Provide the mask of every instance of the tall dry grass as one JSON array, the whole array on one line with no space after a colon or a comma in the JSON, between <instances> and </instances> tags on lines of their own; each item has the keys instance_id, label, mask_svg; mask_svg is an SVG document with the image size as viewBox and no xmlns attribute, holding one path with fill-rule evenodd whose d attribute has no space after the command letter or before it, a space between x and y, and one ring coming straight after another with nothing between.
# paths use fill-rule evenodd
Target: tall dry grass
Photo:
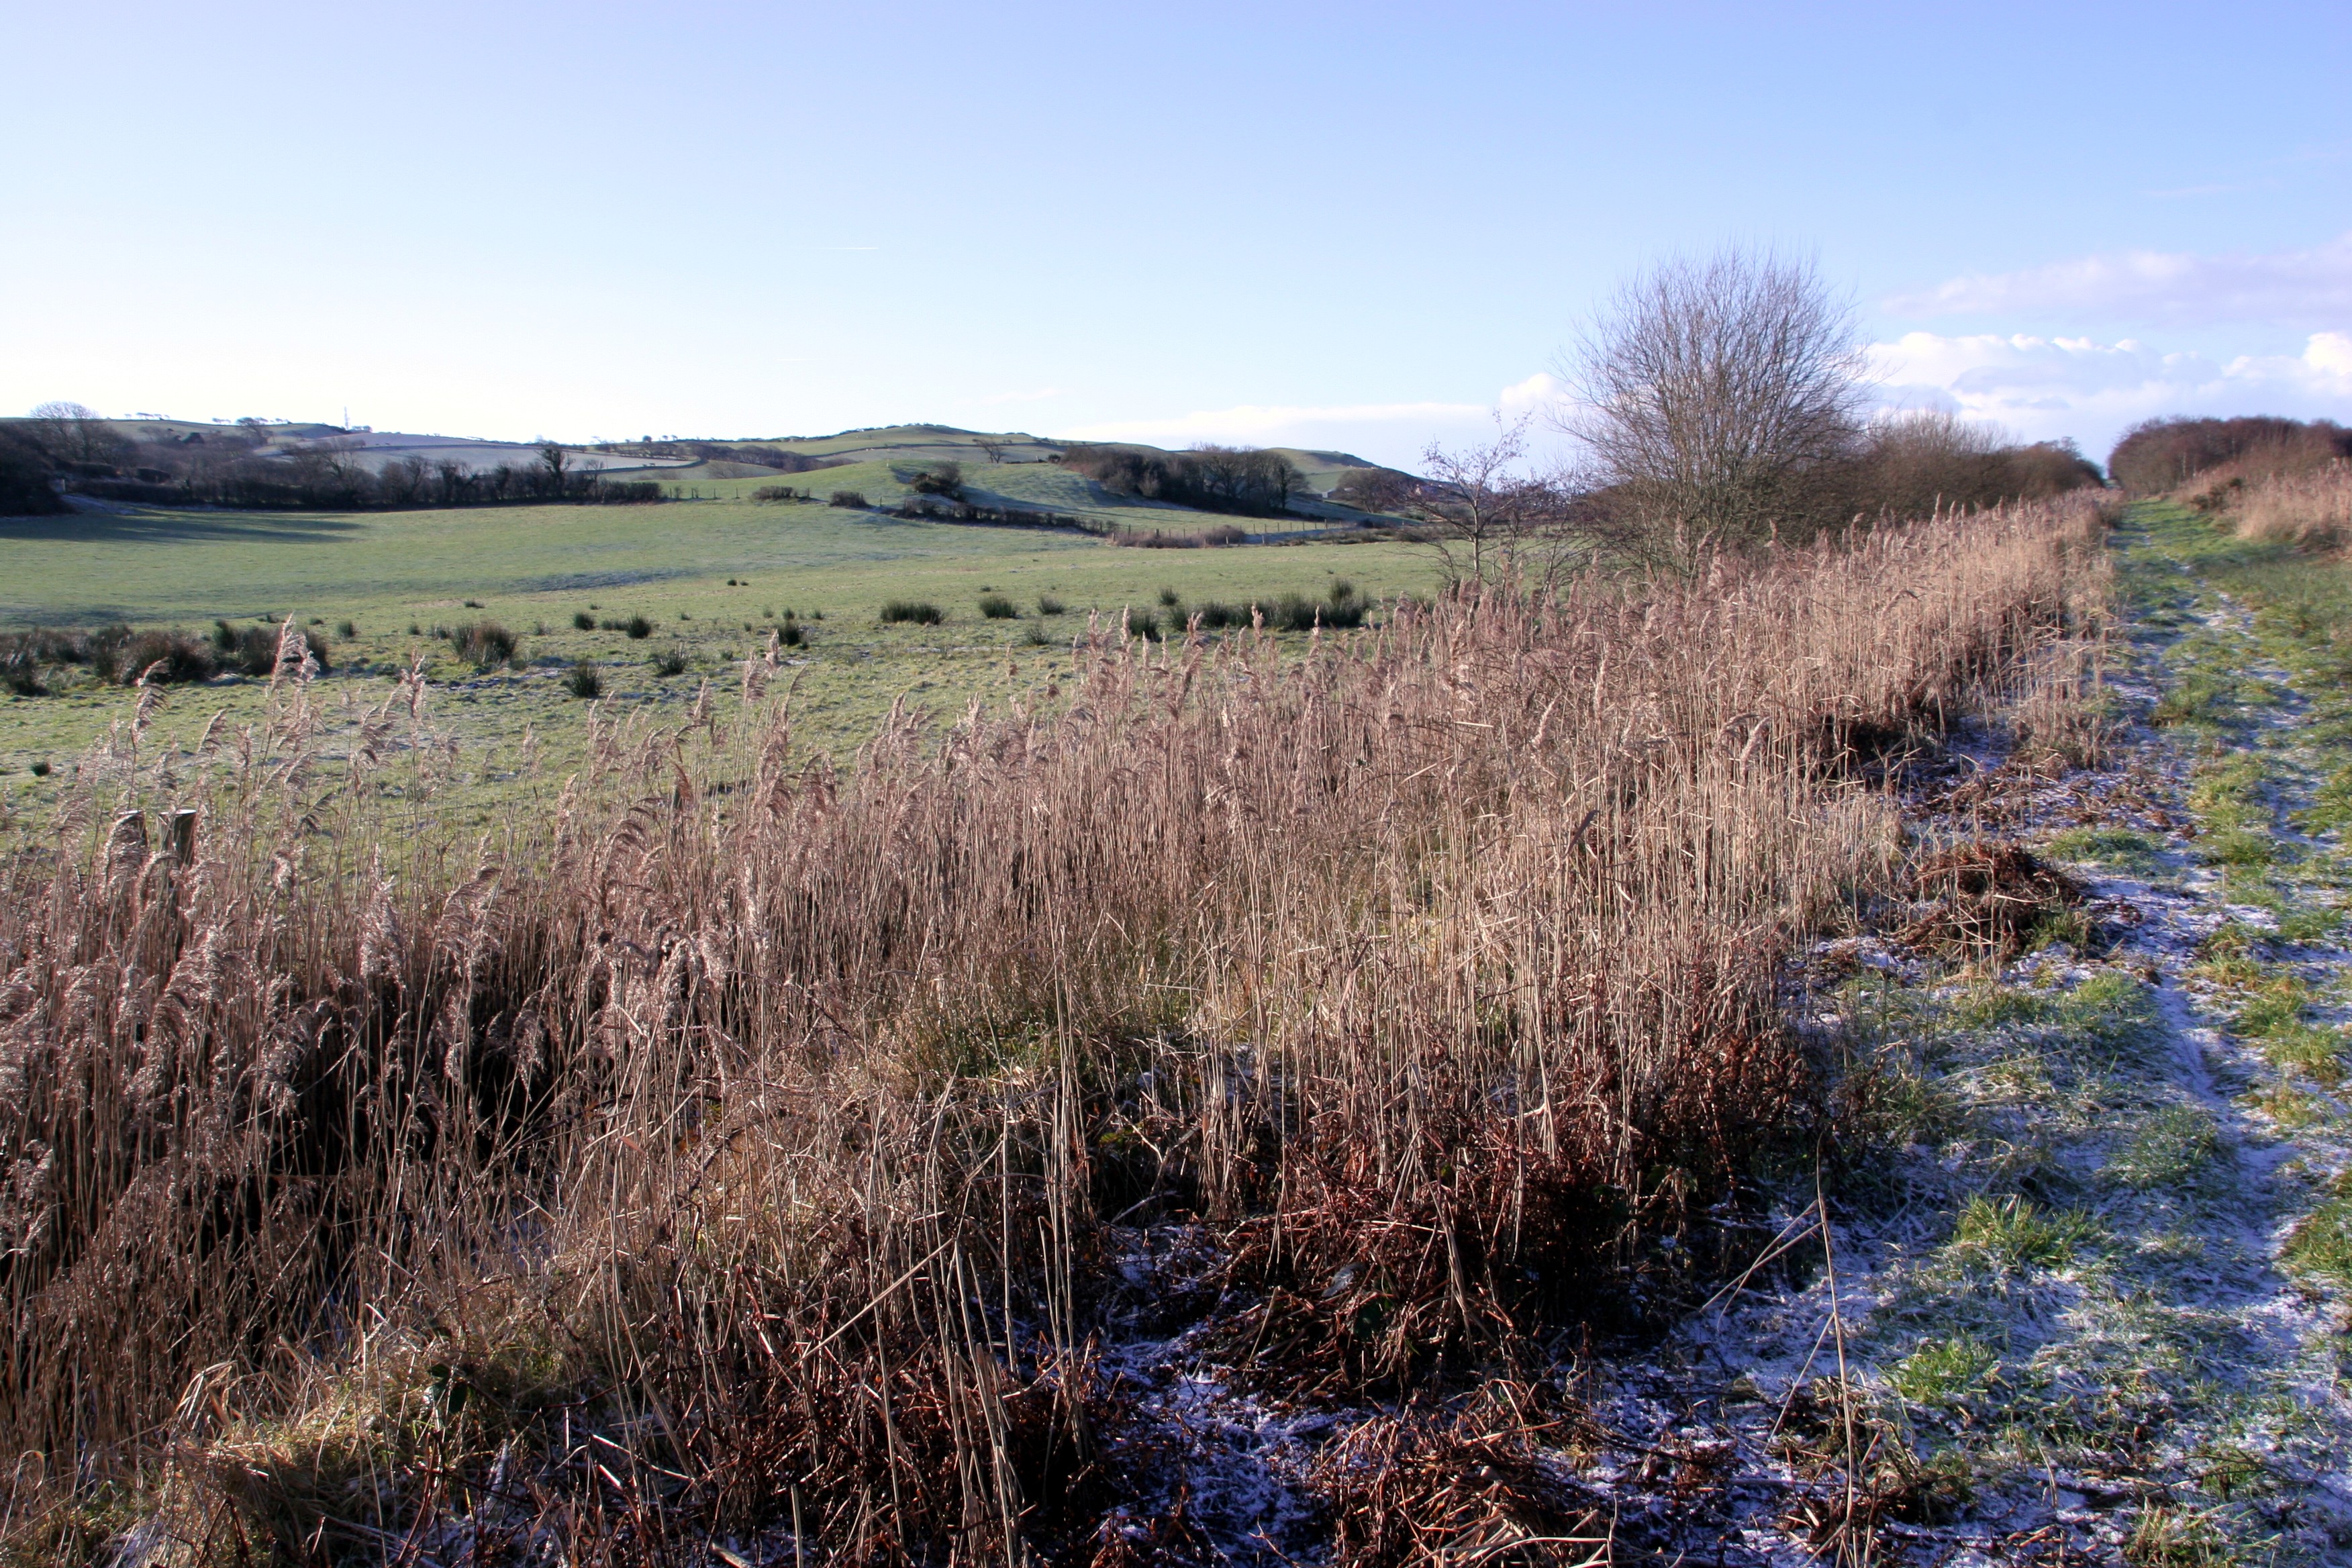
<instances>
[{"instance_id":1,"label":"tall dry grass","mask_svg":"<svg viewBox=\"0 0 2352 1568\"><path fill-rule=\"evenodd\" d=\"M0 1157L5 1172L0 1430L14 1454L5 1530L26 1553L85 1552L125 1530L152 1561L356 1555L629 1561L787 1520L825 1561L1140 1561L1105 1510L1152 1496L1168 1459L1097 1369L1095 1337L1140 1226L1179 1226L1211 1258L1197 1303L1243 1377L1308 1395L1401 1388L1522 1359L1540 1331L1594 1315L1641 1233L1678 1227L1792 1122L1809 1091L1780 1019L1790 943L1884 872L1895 823L1848 764L2004 690L2095 605L2105 567L2086 501L1949 520L1646 586L1593 578L1543 604L1493 595L1398 609L1387 626L1286 652L1265 636L1151 644L1098 626L1051 710L975 710L943 729L900 710L845 773L795 756L790 705L758 663L681 726L600 715L593 764L539 826L454 855L409 819L444 766L411 678L331 770L310 691L290 680L271 726L207 739L214 773L142 751L159 691L89 760L45 848L13 859L0 911Z\"/></svg>"},{"instance_id":2,"label":"tall dry grass","mask_svg":"<svg viewBox=\"0 0 2352 1568\"><path fill-rule=\"evenodd\" d=\"M2352 465L2339 461L2311 472L2271 478L2231 496L2228 502L2236 532L2242 539L2320 549L2335 549L2352 540Z\"/></svg>"}]
</instances>

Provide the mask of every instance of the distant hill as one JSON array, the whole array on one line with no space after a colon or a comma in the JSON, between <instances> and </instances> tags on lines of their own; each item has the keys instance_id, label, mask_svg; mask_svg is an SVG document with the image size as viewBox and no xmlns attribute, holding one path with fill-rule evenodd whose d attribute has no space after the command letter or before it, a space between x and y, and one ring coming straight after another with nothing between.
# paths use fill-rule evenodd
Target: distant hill
<instances>
[{"instance_id":1,"label":"distant hill","mask_svg":"<svg viewBox=\"0 0 2352 1568\"><path fill-rule=\"evenodd\" d=\"M1143 527L1161 526L1148 513L1179 513L1166 526L1188 529L1201 513L1171 501L1113 492L1057 461L1076 442L1020 431L991 433L926 422L841 431L831 435L661 439L563 445L574 474L597 470L611 478L654 481L685 494L747 496L772 485L824 494L835 489L855 490L875 505L892 506L916 493L912 481L930 464L951 461L961 466L968 496L979 504L1087 515ZM453 462L478 473L536 467L541 444L302 423L207 422L147 417L89 422L76 445L77 460L57 468L95 491L110 478L140 487L138 498L169 505L163 488L226 461L292 465L324 455L378 477L392 466L413 458L431 468ZM1363 458L1342 451L1279 447L1305 481L1292 510L1305 521L1339 523L1365 521L1373 515L1329 499L1349 474L1378 470ZM40 446L58 447L57 432L30 418L0 421ZM1145 452L1162 450L1134 443L1118 443Z\"/></svg>"}]
</instances>

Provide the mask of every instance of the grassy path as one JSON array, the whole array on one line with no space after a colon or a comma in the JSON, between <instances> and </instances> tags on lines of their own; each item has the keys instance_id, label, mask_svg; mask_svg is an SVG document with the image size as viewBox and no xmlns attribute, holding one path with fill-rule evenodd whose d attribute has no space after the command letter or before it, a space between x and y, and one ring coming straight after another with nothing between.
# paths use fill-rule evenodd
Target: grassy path
<instances>
[{"instance_id":1,"label":"grassy path","mask_svg":"<svg viewBox=\"0 0 2352 1568\"><path fill-rule=\"evenodd\" d=\"M2117 532L2126 620L2109 688L2122 731L2109 767L2049 779L1986 753L1978 777L1920 803L1920 851L1982 837L2021 843L2080 879L2091 897L2081 912L2045 925L2023 957L1963 969L1868 935L1823 945L1817 963L1838 981L1817 1020L1822 1049L1845 1058L1843 1145L1829 1151L1828 1246L1801 1200L1786 1215L1790 1277L1759 1280L1687 1324L1654 1362L1596 1375L1590 1397L1612 1436L1586 1475L1612 1482L1624 1520L1648 1516L1701 1560L1793 1561L1840 1548L1925 1563L2352 1563L2352 1403L2345 1398L2346 1312L2352 1300L2352 1094L2347 1056L2352 962L2340 935L2352 869L2352 707L2334 633L2352 625L2352 574L2239 546L2193 513L2142 505ZM1661 1452L1706 1481L1663 1489L1653 1478Z\"/></svg>"}]
</instances>

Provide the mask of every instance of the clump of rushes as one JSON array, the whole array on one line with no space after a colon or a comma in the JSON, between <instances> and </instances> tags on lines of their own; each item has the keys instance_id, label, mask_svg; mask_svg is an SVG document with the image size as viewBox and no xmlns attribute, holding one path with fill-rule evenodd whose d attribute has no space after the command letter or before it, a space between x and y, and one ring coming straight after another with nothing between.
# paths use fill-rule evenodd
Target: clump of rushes
<instances>
[{"instance_id":1,"label":"clump of rushes","mask_svg":"<svg viewBox=\"0 0 2352 1568\"><path fill-rule=\"evenodd\" d=\"M1037 601L1038 612L1041 616L1057 616L1065 613L1066 605L1061 599L1052 595L1048 594L1040 595Z\"/></svg>"},{"instance_id":2,"label":"clump of rushes","mask_svg":"<svg viewBox=\"0 0 2352 1568\"><path fill-rule=\"evenodd\" d=\"M1878 528L1853 548L1764 552L1712 576L1571 580L1550 599L1447 597L1364 646L1218 644L1179 673L1101 626L1077 638L1053 699L940 728L894 721L841 768L806 754L786 702L715 704L725 723L598 727L560 811L517 811L484 847L417 838L427 752L381 766L400 795L320 784L348 733L292 724L167 782L142 750L134 797L111 738L59 793L55 830L1 859L0 1313L32 1353L0 1356L0 1452L53 1457L12 1469L0 1555L53 1562L96 1496L153 1498L154 1535L304 1562L330 1541L457 1540L496 1495L507 1539L574 1560L689 1555L699 1542L821 1531L830 1561L1085 1561L1167 1495L1164 1446L1115 1438L1133 1409L1082 1350L1137 1294L1118 1270L1139 1217L1181 1223L1213 1264L1214 1346L1276 1393L1436 1417L1456 1380L1543 1363L1609 1307L1655 1235L1697 1234L1760 1163L1801 1160L1814 1101L1782 1008L1804 913L1885 898L1895 807L1841 778L1843 730L1982 713L2108 579L2089 500ZM1511 1424L1549 1420L1529 1384L1468 1426L1373 1435L1322 1472L1356 1521L1444 1521L1508 1487L1555 1489ZM2011 1205L1971 1215L1956 1263L2019 1274L2086 1261L2099 1237L2072 1215ZM2288 1262L2325 1281L2352 1250L2311 1225ZM175 880L160 858L185 804L201 868ZM1591 1536L1564 1489L1533 1531ZM1436 1537L1465 1563L1505 1533Z\"/></svg>"},{"instance_id":3,"label":"clump of rushes","mask_svg":"<svg viewBox=\"0 0 2352 1568\"><path fill-rule=\"evenodd\" d=\"M584 700L593 700L603 696L604 686L601 669L593 661L576 662L567 672L564 679L565 689L572 697Z\"/></svg>"},{"instance_id":4,"label":"clump of rushes","mask_svg":"<svg viewBox=\"0 0 2352 1568\"><path fill-rule=\"evenodd\" d=\"M656 677L666 679L685 673L688 663L687 656L682 648L674 646L656 653L649 661Z\"/></svg>"},{"instance_id":5,"label":"clump of rushes","mask_svg":"<svg viewBox=\"0 0 2352 1568\"><path fill-rule=\"evenodd\" d=\"M358 637L358 629L354 621L348 619L338 622L336 629L337 635L344 640L350 640Z\"/></svg>"},{"instance_id":6,"label":"clump of rushes","mask_svg":"<svg viewBox=\"0 0 2352 1568\"><path fill-rule=\"evenodd\" d=\"M885 624L901 624L939 625L945 619L944 613L935 605L923 601L894 599L884 603L879 611L879 620Z\"/></svg>"},{"instance_id":7,"label":"clump of rushes","mask_svg":"<svg viewBox=\"0 0 2352 1568\"><path fill-rule=\"evenodd\" d=\"M982 597L978 602L982 616L988 619L1013 619L1019 617L1019 611L1010 599L1001 595L989 595Z\"/></svg>"},{"instance_id":8,"label":"clump of rushes","mask_svg":"<svg viewBox=\"0 0 2352 1568\"><path fill-rule=\"evenodd\" d=\"M480 669L487 670L510 661L519 645L518 636L499 622L487 620L462 623L453 629L451 638L455 651Z\"/></svg>"},{"instance_id":9,"label":"clump of rushes","mask_svg":"<svg viewBox=\"0 0 2352 1568\"><path fill-rule=\"evenodd\" d=\"M645 640L651 637L653 628L650 620L643 615L632 615L620 626L631 640Z\"/></svg>"},{"instance_id":10,"label":"clump of rushes","mask_svg":"<svg viewBox=\"0 0 2352 1568\"><path fill-rule=\"evenodd\" d=\"M789 615L773 631L780 646L800 647L806 640L806 634L801 623Z\"/></svg>"},{"instance_id":11,"label":"clump of rushes","mask_svg":"<svg viewBox=\"0 0 2352 1568\"><path fill-rule=\"evenodd\" d=\"M1190 618L1195 620L1201 628L1212 630L1250 626L1253 623L1253 610L1248 606L1239 606L1219 601L1210 601L1194 606Z\"/></svg>"},{"instance_id":12,"label":"clump of rushes","mask_svg":"<svg viewBox=\"0 0 2352 1568\"><path fill-rule=\"evenodd\" d=\"M1320 600L1296 594L1283 595L1265 609L1266 624L1284 631L1307 631L1318 628L1342 629L1361 626L1373 606L1373 601L1359 593L1348 580L1336 579Z\"/></svg>"},{"instance_id":13,"label":"clump of rushes","mask_svg":"<svg viewBox=\"0 0 2352 1568\"><path fill-rule=\"evenodd\" d=\"M1159 636L1161 628L1160 617L1155 609L1129 606L1124 612L1128 635L1139 637L1153 637Z\"/></svg>"},{"instance_id":14,"label":"clump of rushes","mask_svg":"<svg viewBox=\"0 0 2352 1568\"><path fill-rule=\"evenodd\" d=\"M137 631L120 626L101 629L90 637L92 664L103 678L127 686L143 679L154 685L209 680L219 669L214 649L204 641L182 632L159 630ZM250 632L264 638L274 652L277 643L276 630L253 628Z\"/></svg>"},{"instance_id":15,"label":"clump of rushes","mask_svg":"<svg viewBox=\"0 0 2352 1568\"><path fill-rule=\"evenodd\" d=\"M572 624L574 628L580 630L593 630L597 628L597 621L595 616L584 611L574 613L572 618Z\"/></svg>"}]
</instances>

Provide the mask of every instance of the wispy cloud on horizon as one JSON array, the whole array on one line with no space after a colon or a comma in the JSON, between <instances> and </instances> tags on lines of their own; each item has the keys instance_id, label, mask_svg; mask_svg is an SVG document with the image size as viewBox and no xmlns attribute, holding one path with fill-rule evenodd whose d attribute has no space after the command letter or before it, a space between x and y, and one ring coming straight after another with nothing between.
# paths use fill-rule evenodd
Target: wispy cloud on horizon
<instances>
[{"instance_id":1,"label":"wispy cloud on horizon","mask_svg":"<svg viewBox=\"0 0 2352 1568\"><path fill-rule=\"evenodd\" d=\"M2352 325L2352 232L2315 247L2266 253L2241 252L2217 255L2137 250L2077 258L2007 273L1966 275L1920 291L1894 296L1882 303L1889 315L1912 318L2062 312L2085 320L2158 321L2178 324L2264 321L2314 330Z\"/></svg>"},{"instance_id":2,"label":"wispy cloud on horizon","mask_svg":"<svg viewBox=\"0 0 2352 1568\"><path fill-rule=\"evenodd\" d=\"M1538 373L1499 390L1493 404L1433 401L1326 405L1244 405L1161 417L1085 424L1060 433L1076 439L1143 442L1179 447L1202 441L1320 448L1341 448L1399 467L1413 467L1431 441L1456 444L1489 437L1495 418L1515 419L1525 414L1539 415L1555 402L1563 389L1551 374Z\"/></svg>"},{"instance_id":3,"label":"wispy cloud on horizon","mask_svg":"<svg viewBox=\"0 0 2352 1568\"><path fill-rule=\"evenodd\" d=\"M1881 399L1890 406L1939 408L1998 425L2026 439L2075 437L2096 457L2126 427L2145 418L2165 415L2267 413L2300 416L2342 416L2352 405L2352 332L2325 331L2310 334L2301 354L2242 354L2224 360L2189 352L2163 352L2131 338L2106 342L2091 338L1989 333L1948 336L1917 331L1870 349Z\"/></svg>"}]
</instances>

